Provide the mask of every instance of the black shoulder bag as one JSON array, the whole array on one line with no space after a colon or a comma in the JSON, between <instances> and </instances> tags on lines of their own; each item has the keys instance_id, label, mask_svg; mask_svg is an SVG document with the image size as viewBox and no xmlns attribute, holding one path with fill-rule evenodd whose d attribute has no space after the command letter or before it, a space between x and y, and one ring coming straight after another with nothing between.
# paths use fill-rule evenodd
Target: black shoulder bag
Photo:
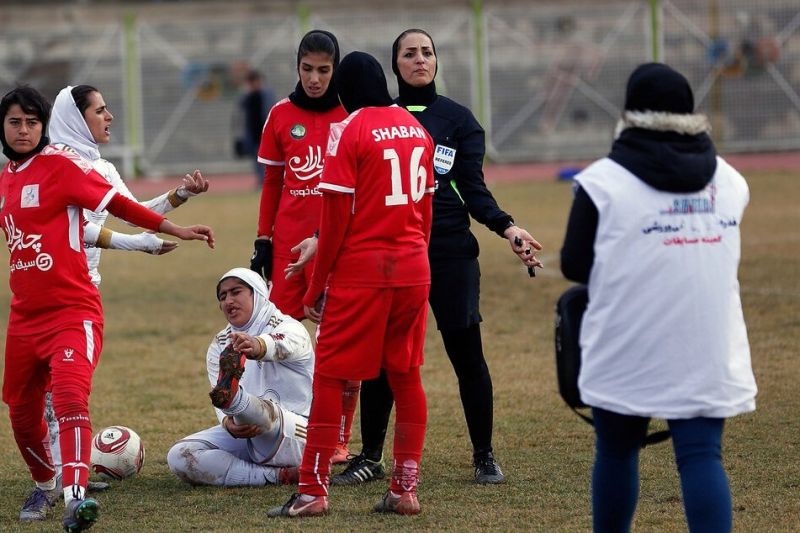
<instances>
[{"instance_id":1,"label":"black shoulder bag","mask_svg":"<svg viewBox=\"0 0 800 533\"><path fill-rule=\"evenodd\" d=\"M559 392L566 404L581 418L589 424L593 426L593 418L577 410L588 406L581 401L578 385L578 380L581 362L581 352L579 339L582 319L588 303L588 287L584 285L576 285L566 290L558 299L555 310L555 341L556 369ZM646 436L643 446L667 440L671 436L668 430L654 432Z\"/></svg>"}]
</instances>

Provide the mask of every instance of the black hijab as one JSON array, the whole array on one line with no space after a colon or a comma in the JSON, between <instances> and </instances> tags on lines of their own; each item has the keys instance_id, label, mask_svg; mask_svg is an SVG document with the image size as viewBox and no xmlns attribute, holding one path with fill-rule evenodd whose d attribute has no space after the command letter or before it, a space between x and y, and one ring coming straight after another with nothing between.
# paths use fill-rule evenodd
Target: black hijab
<instances>
[{"instance_id":1,"label":"black hijab","mask_svg":"<svg viewBox=\"0 0 800 533\"><path fill-rule=\"evenodd\" d=\"M11 161L17 162L25 160L42 151L50 142L46 134L51 111L51 105L37 90L24 84L6 93L0 101L0 122L3 122L11 106L18 104L24 113L35 115L42 122L42 133L39 143L29 153L21 154L12 149L5 138L4 128L0 126L0 144L2 144L2 153Z\"/></svg>"},{"instance_id":2,"label":"black hijab","mask_svg":"<svg viewBox=\"0 0 800 533\"><path fill-rule=\"evenodd\" d=\"M712 178L716 170L716 150L708 133L687 134L677 131L649 129L645 126L625 128L613 144L609 157L649 185L659 190L675 192L693 192L703 189ZM662 63L648 63L638 66L629 77L626 91L625 111L661 115L668 118L694 117L694 98L689 82L683 75Z\"/></svg>"},{"instance_id":3,"label":"black hijab","mask_svg":"<svg viewBox=\"0 0 800 533\"><path fill-rule=\"evenodd\" d=\"M328 85L326 92L318 98L310 98L304 90L300 81L298 81L294 90L289 96L290 101L299 107L306 110L320 112L329 110L339 105L339 101L332 82ZM334 74L339 64L340 54L338 42L335 36L330 32L323 30L313 30L305 34L298 49L297 58L297 69L299 70L301 59L307 53L317 51L323 52L314 46L313 41L326 37L333 43L333 64ZM305 45L310 42L312 43L310 50L307 50Z\"/></svg>"},{"instance_id":4,"label":"black hijab","mask_svg":"<svg viewBox=\"0 0 800 533\"><path fill-rule=\"evenodd\" d=\"M372 56L366 53L355 51L345 56L334 73L333 82L343 105L347 112L351 113L363 107L383 107L393 105L393 101L388 91L386 79L380 63Z\"/></svg>"},{"instance_id":5,"label":"black hijab","mask_svg":"<svg viewBox=\"0 0 800 533\"><path fill-rule=\"evenodd\" d=\"M421 87L415 87L405 82L400 74L397 64L397 57L401 40L410 34L417 33L427 36L430 40L434 55L436 58L436 48L432 38L426 31L419 29L408 29L401 33L395 40L392 46L392 69L396 76L399 94L398 103L403 106L414 105L429 105L436 99L437 95L435 83L433 79L429 84ZM438 62L434 74L434 79L438 68Z\"/></svg>"}]
</instances>

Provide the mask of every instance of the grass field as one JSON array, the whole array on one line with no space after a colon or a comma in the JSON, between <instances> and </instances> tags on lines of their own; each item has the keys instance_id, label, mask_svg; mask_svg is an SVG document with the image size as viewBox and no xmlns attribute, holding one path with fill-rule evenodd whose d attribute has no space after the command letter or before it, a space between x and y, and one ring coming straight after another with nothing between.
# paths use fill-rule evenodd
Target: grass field
<instances>
[{"instance_id":1,"label":"grass field","mask_svg":"<svg viewBox=\"0 0 800 533\"><path fill-rule=\"evenodd\" d=\"M91 408L95 430L110 424L128 425L140 433L147 446L147 463L138 477L114 484L113 490L98 497L104 510L97 531L250 531L264 528L338 530L409 529L587 531L591 528L589 485L594 433L559 400L554 374L552 325L554 300L569 285L559 274L558 257L571 195L569 184L551 182L494 186L499 203L544 244L546 269L530 280L504 241L479 226L475 231L481 241L483 338L495 390L495 451L509 481L503 486L479 487L472 483L471 453L454 376L434 326L429 328L423 377L428 397L429 421L420 491L423 513L417 517L377 516L367 512L386 488L382 481L355 488L334 488L328 517L294 522L267 522L265 508L286 501L291 488L225 489L188 487L172 476L164 463L167 450L176 439L216 422L208 400L204 356L209 340L225 324L213 298L216 280L227 268L247 264L256 221L257 195L253 193L212 194L194 200L171 217L181 223L204 221L216 228L218 247L212 252L199 243L182 243L178 251L163 257L116 252L104 253L102 290L106 319L104 352L94 380ZM743 255L740 278L759 393L757 412L729 420L723 450L733 493L735 531L800 531L800 413L798 349L800 345L800 214L797 204L798 174L748 175L752 199L743 224ZM685 531L678 480L669 443L644 449L641 460L641 495L634 526L635 531ZM60 526L61 507L45 524L19 525L16 515L32 484L11 435L6 405L0 411L0 531L56 531ZM9 297L5 283L0 294L0 312L6 320ZM357 426L352 447L359 449Z\"/></svg>"}]
</instances>

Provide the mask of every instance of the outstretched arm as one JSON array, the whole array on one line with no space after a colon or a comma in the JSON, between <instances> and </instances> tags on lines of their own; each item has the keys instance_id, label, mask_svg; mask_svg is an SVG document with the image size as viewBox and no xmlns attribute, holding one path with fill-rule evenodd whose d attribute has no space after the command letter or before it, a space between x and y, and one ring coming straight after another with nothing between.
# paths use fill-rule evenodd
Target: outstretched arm
<instances>
[{"instance_id":1,"label":"outstretched arm","mask_svg":"<svg viewBox=\"0 0 800 533\"><path fill-rule=\"evenodd\" d=\"M177 248L179 243L161 239L152 233L145 232L131 235L114 231L87 220L84 226L84 244L88 247L93 247L105 249L115 249L133 251L141 251L155 255L163 255Z\"/></svg>"},{"instance_id":2,"label":"outstretched arm","mask_svg":"<svg viewBox=\"0 0 800 533\"><path fill-rule=\"evenodd\" d=\"M213 231L210 227L202 225L195 225L184 227L173 223L162 216L149 210L119 194L115 194L108 203L106 207L110 213L139 227L172 235L183 240L204 240L210 248L214 247Z\"/></svg>"}]
</instances>

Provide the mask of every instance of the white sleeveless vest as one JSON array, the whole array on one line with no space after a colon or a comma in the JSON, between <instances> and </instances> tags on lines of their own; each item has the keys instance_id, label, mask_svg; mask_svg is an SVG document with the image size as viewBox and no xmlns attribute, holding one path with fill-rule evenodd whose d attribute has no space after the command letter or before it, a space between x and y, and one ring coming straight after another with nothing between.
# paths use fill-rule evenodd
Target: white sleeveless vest
<instances>
[{"instance_id":1,"label":"white sleeveless vest","mask_svg":"<svg viewBox=\"0 0 800 533\"><path fill-rule=\"evenodd\" d=\"M740 224L750 194L743 176L718 157L716 174L706 188L696 193L671 193L653 188L607 157L594 163L575 178L591 198L599 214L589 286L589 303L581 329L582 364L579 381L582 400L588 405L623 414L673 419L701 417L728 417L755 409L756 384L751 367L749 347L741 304L737 274L740 257Z\"/></svg>"}]
</instances>

